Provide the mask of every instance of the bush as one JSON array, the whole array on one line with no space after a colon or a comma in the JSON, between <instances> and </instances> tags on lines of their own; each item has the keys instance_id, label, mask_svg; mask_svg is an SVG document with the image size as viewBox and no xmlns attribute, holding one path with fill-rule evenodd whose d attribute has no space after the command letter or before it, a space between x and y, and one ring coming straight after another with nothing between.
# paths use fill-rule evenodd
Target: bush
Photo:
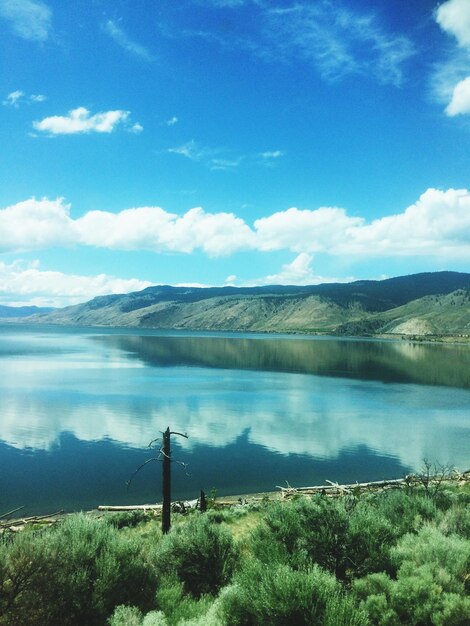
<instances>
[{"instance_id":1,"label":"bush","mask_svg":"<svg viewBox=\"0 0 470 626\"><path fill-rule=\"evenodd\" d=\"M164 614L156 611L152 611L143 616L140 610L135 607L120 605L115 610L112 616L108 621L109 626L167 626L168 624Z\"/></svg>"},{"instance_id":2,"label":"bush","mask_svg":"<svg viewBox=\"0 0 470 626\"><path fill-rule=\"evenodd\" d=\"M143 616L141 611L137 607L131 606L119 605L115 610L112 616L108 621L110 626L141 626L142 624Z\"/></svg>"},{"instance_id":3,"label":"bush","mask_svg":"<svg viewBox=\"0 0 470 626\"><path fill-rule=\"evenodd\" d=\"M374 624L381 626L419 626L430 624L437 626L466 626L470 615L470 599L465 597L465 579L470 561L470 543L456 536L445 536L437 529L427 525L416 535L409 534L403 537L396 547L391 550L391 555L398 567L396 581L384 573L370 575L354 583L355 593Z\"/></svg>"},{"instance_id":4,"label":"bush","mask_svg":"<svg viewBox=\"0 0 470 626\"><path fill-rule=\"evenodd\" d=\"M113 513L105 518L108 523L118 529L128 527L132 528L143 522L147 522L151 519L151 515L147 512L143 510L133 510L135 511Z\"/></svg>"},{"instance_id":5,"label":"bush","mask_svg":"<svg viewBox=\"0 0 470 626\"><path fill-rule=\"evenodd\" d=\"M54 527L44 531L20 533L11 544L5 547L1 561L3 565L0 585L3 608L0 624L63 626L81 624L103 624L118 604L134 604L145 610L151 607L156 581L145 561L137 543L120 537L117 531L105 523L92 520L82 515L74 515Z\"/></svg>"},{"instance_id":6,"label":"bush","mask_svg":"<svg viewBox=\"0 0 470 626\"><path fill-rule=\"evenodd\" d=\"M185 592L183 583L175 579L165 578L159 587L156 594L156 602L160 611L164 614L170 625L179 625L183 622L197 620L206 614L214 600L213 596L207 595L202 595L197 599Z\"/></svg>"},{"instance_id":7,"label":"bush","mask_svg":"<svg viewBox=\"0 0 470 626\"><path fill-rule=\"evenodd\" d=\"M437 515L438 511L434 502L430 499L418 493L407 494L401 490L392 490L381 493L377 498L376 507L378 512L389 520L395 530L395 535L397 539L403 535L410 532L419 530L424 522L433 520Z\"/></svg>"},{"instance_id":8,"label":"bush","mask_svg":"<svg viewBox=\"0 0 470 626\"><path fill-rule=\"evenodd\" d=\"M366 502L358 505L351 514L346 540L348 568L350 577L359 577L372 572L393 571L390 558L390 549L395 541L395 531L392 523L375 508Z\"/></svg>"},{"instance_id":9,"label":"bush","mask_svg":"<svg viewBox=\"0 0 470 626\"><path fill-rule=\"evenodd\" d=\"M443 513L439 521L439 528L445 535L456 534L470 541L470 507L455 504L444 513Z\"/></svg>"},{"instance_id":10,"label":"bush","mask_svg":"<svg viewBox=\"0 0 470 626\"><path fill-rule=\"evenodd\" d=\"M173 528L171 532L162 539L157 556L157 566L159 570L167 575L173 575L184 584L184 589L195 597L199 597L204 594L213 594L218 592L220 588L228 583L239 560L239 551L228 531L203 516L192 519L186 524Z\"/></svg>"},{"instance_id":11,"label":"bush","mask_svg":"<svg viewBox=\"0 0 470 626\"><path fill-rule=\"evenodd\" d=\"M287 505L281 503L271 508L264 518L265 525L253 534L253 551L255 556L265 563L274 562L284 562L296 569L304 569L315 563L334 573L340 578L344 578L346 567L346 547L348 523L348 516L342 501L319 497L312 500L302 498Z\"/></svg>"},{"instance_id":12,"label":"bush","mask_svg":"<svg viewBox=\"0 0 470 626\"><path fill-rule=\"evenodd\" d=\"M360 610L355 608L351 600L345 599L335 578L330 574L315 566L309 571L296 571L285 565L278 564L271 566L252 559L235 577L233 585L221 597L224 622L229 625L236 625L240 624L282 626L288 624L303 625L320 624L324 626L364 626L368 624L365 614Z\"/></svg>"}]
</instances>

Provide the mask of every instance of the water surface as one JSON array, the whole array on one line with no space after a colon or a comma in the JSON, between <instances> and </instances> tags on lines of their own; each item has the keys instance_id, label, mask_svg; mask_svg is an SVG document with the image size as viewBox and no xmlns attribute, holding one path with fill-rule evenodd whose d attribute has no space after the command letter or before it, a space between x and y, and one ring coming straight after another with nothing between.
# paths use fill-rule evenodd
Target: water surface
<instances>
[{"instance_id":1,"label":"water surface","mask_svg":"<svg viewBox=\"0 0 470 626\"><path fill-rule=\"evenodd\" d=\"M128 490L125 484L136 467L159 452L146 447L166 427L189 434L189 440L174 438L174 458L187 463L189 476L176 464L173 469L173 491L175 498L196 497L200 488L224 494L271 490L287 481L292 485L321 484L327 479L349 482L400 476L421 466L424 457L466 469L469 464L470 404L470 349L466 346L262 335L173 333L149 331L38 328L7 326L0 329L0 512L25 504L29 513L89 508L106 503L135 503L160 500L160 463L151 463L136 476Z\"/></svg>"}]
</instances>

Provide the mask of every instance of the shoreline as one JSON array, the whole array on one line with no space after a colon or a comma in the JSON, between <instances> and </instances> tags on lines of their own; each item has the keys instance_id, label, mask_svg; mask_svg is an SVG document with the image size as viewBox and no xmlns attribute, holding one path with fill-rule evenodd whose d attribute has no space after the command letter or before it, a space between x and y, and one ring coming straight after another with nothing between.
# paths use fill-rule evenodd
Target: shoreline
<instances>
[{"instance_id":1,"label":"shoreline","mask_svg":"<svg viewBox=\"0 0 470 626\"><path fill-rule=\"evenodd\" d=\"M470 483L470 469L463 472L453 469L453 475L428 477L412 474L403 478L359 483L342 484L332 481L326 481L330 484L301 487L278 487L279 491L260 492L216 497L212 502L212 508L228 508L258 503L280 502L287 501L293 498L320 494L329 497L340 497L348 495L357 497L363 493L372 493L394 489L420 487L426 488L433 485L443 486L462 487ZM93 509L69 512L59 511L50 514L24 517L7 517L19 511L22 507L0 515L0 534L6 531L18 532L31 525L49 526L70 516L80 513L93 517L102 517L122 512L130 512L134 511L153 512L154 517L161 517L162 504L154 503L131 505L100 505ZM186 501L176 500L171 503L174 514L185 514L188 510L195 509L197 500Z\"/></svg>"},{"instance_id":2,"label":"shoreline","mask_svg":"<svg viewBox=\"0 0 470 626\"><path fill-rule=\"evenodd\" d=\"M209 333L216 336L227 334L242 335L240 334L286 337L298 336L312 338L316 337L340 340L356 340L403 342L433 344L460 345L470 345L470 335L451 335L441 334L433 335L429 334L423 335L416 334L388 333L347 335L339 333L336 334L334 330L282 329L277 330L225 329L169 327L169 328L135 326L87 325L34 322L25 318L0 318L0 326L8 327L13 326L23 327L28 326L40 329L75 329L81 331L88 329L92 331L101 331L105 330L129 332L138 334L147 332L176 333L204 334Z\"/></svg>"}]
</instances>

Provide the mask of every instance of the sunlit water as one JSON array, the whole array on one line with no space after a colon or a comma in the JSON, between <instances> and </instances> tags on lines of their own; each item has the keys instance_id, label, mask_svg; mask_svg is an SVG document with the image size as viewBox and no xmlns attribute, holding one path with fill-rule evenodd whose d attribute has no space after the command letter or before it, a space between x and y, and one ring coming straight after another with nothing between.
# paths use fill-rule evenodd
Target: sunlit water
<instances>
[{"instance_id":1,"label":"sunlit water","mask_svg":"<svg viewBox=\"0 0 470 626\"><path fill-rule=\"evenodd\" d=\"M141 503L161 500L160 463L150 463L136 475L128 489L126 482L138 466L159 453L146 447L167 427L188 434L188 439L173 437L173 458L188 464L187 470L173 464L173 498L195 498L201 488L227 494L273 490L279 485L323 484L326 479L349 482L395 477L420 468L424 458L466 469L470 466L470 350L468 346L429 345L404 342L352 340L263 335L171 333L152 331L54 329L7 326L0 329L0 514L23 504L27 513L88 509L104 503Z\"/></svg>"}]
</instances>

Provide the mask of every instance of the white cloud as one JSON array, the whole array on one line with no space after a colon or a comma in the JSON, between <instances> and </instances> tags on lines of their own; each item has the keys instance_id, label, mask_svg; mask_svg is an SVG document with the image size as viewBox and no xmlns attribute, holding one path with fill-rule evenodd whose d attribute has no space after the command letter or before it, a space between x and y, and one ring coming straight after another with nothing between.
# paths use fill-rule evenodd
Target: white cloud
<instances>
[{"instance_id":1,"label":"white cloud","mask_svg":"<svg viewBox=\"0 0 470 626\"><path fill-rule=\"evenodd\" d=\"M302 210L292 207L285 211L278 212L268 217L256 220L254 224L257 234L257 244L259 249L266 251L284 249L288 249L298 252L316 252L330 249L344 240L346 234L350 228L361 225L365 221L361 218L349 217L344 209L332 207L324 207L314 210Z\"/></svg>"},{"instance_id":2,"label":"white cloud","mask_svg":"<svg viewBox=\"0 0 470 626\"><path fill-rule=\"evenodd\" d=\"M449 0L439 6L436 12L436 21L444 31L455 37L459 45L463 47L470 47L470 2L467 0Z\"/></svg>"},{"instance_id":3,"label":"white cloud","mask_svg":"<svg viewBox=\"0 0 470 626\"><path fill-rule=\"evenodd\" d=\"M204 148L198 145L194 140L189 140L191 141L185 143L180 146L168 149L168 152L182 156L194 161L199 161L209 153L212 152L210 149Z\"/></svg>"},{"instance_id":4,"label":"white cloud","mask_svg":"<svg viewBox=\"0 0 470 626\"><path fill-rule=\"evenodd\" d=\"M5 106L13 106L17 109L21 102L22 103L26 101L34 103L38 103L42 102L46 100L46 96L41 94L34 94L27 96L24 91L20 90L16 90L8 94L4 101L1 103Z\"/></svg>"},{"instance_id":5,"label":"white cloud","mask_svg":"<svg viewBox=\"0 0 470 626\"><path fill-rule=\"evenodd\" d=\"M79 107L70 111L67 116L55 116L47 117L40 121L33 122L33 127L38 131L48 133L54 135L88 133L92 132L103 133L111 133L120 124L124 124L129 121L130 112L122 110L112 110L91 115L89 110L83 107ZM138 124L133 124L134 132L139 132L143 128Z\"/></svg>"},{"instance_id":6,"label":"white cloud","mask_svg":"<svg viewBox=\"0 0 470 626\"><path fill-rule=\"evenodd\" d=\"M283 156L283 152L279 150L274 150L276 151L268 151L260 153L259 156L264 159L276 159L282 156Z\"/></svg>"},{"instance_id":7,"label":"white cloud","mask_svg":"<svg viewBox=\"0 0 470 626\"><path fill-rule=\"evenodd\" d=\"M363 256L374 255L426 256L459 259L470 258L470 193L467 189L443 191L431 188L421 195L418 201L399 214L380 218L367 225L366 224L350 229L346 238L335 246L335 254L358 254Z\"/></svg>"},{"instance_id":8,"label":"white cloud","mask_svg":"<svg viewBox=\"0 0 470 626\"><path fill-rule=\"evenodd\" d=\"M290 263L283 265L281 270L278 274L270 275L258 281L258 284L279 284L283 285L287 284L300 285L313 284L317 282L315 275L311 266L313 258L312 255L305 253L301 253Z\"/></svg>"},{"instance_id":9,"label":"white cloud","mask_svg":"<svg viewBox=\"0 0 470 626\"><path fill-rule=\"evenodd\" d=\"M455 87L454 87L451 100L445 110L447 115L452 117L457 115L470 113L470 76L459 82Z\"/></svg>"},{"instance_id":10,"label":"white cloud","mask_svg":"<svg viewBox=\"0 0 470 626\"><path fill-rule=\"evenodd\" d=\"M168 126L172 126L176 124L179 121L177 117L175 116L172 117L166 121L166 125Z\"/></svg>"},{"instance_id":11,"label":"white cloud","mask_svg":"<svg viewBox=\"0 0 470 626\"><path fill-rule=\"evenodd\" d=\"M141 58L149 61L153 59L151 53L142 45L132 40L122 28L114 20L108 20L103 27L104 32L110 36L118 45L127 51Z\"/></svg>"},{"instance_id":12,"label":"white cloud","mask_svg":"<svg viewBox=\"0 0 470 626\"><path fill-rule=\"evenodd\" d=\"M415 46L407 36L395 34L384 26L377 10L366 12L340 0L301 0L289 3L264 0L204 0L215 6L235 7L250 3L257 13L251 24L251 34L235 35L230 37L230 32L221 36L211 31L197 29L184 31L185 36L202 38L225 48L242 49L259 56L268 61L279 61L300 60L315 68L324 80L333 82L352 74L372 77L384 84L400 85L403 80L403 66L409 58L416 54Z\"/></svg>"},{"instance_id":13,"label":"white cloud","mask_svg":"<svg viewBox=\"0 0 470 626\"><path fill-rule=\"evenodd\" d=\"M63 199L59 198L53 201L45 199L39 200L33 198L0 210L0 252L38 249L53 246L64 246L73 244L76 238L73 232L73 222L69 216L70 205L64 203Z\"/></svg>"},{"instance_id":14,"label":"white cloud","mask_svg":"<svg viewBox=\"0 0 470 626\"><path fill-rule=\"evenodd\" d=\"M49 6L37 0L0 0L0 17L2 17L10 22L14 32L23 39L43 42L48 38L51 28L51 22L52 12Z\"/></svg>"},{"instance_id":15,"label":"white cloud","mask_svg":"<svg viewBox=\"0 0 470 626\"><path fill-rule=\"evenodd\" d=\"M460 49L456 48L451 54L449 59L436 67L433 78L433 84L434 90L439 100L448 103L445 112L450 117L470 113L470 2L466 0L449 0L438 7L435 16L436 21L444 32L454 37Z\"/></svg>"},{"instance_id":16,"label":"white cloud","mask_svg":"<svg viewBox=\"0 0 470 626\"><path fill-rule=\"evenodd\" d=\"M276 274L266 276L253 281L243 282L248 286L271 285L307 285L338 282L350 282L356 279L353 277L341 278L320 276L315 274L312 266L313 256L306 253L300 253L292 262L283 265L280 272Z\"/></svg>"},{"instance_id":17,"label":"white cloud","mask_svg":"<svg viewBox=\"0 0 470 626\"><path fill-rule=\"evenodd\" d=\"M241 219L230 213L208 214L201 208L192 208L182 216L169 213L158 207L141 207L141 208L129 209L116 214L99 211L90 212L75 222L81 244L118 249L145 249L160 252L176 252L191 253L199 248L211 256L222 256L230 254L239 249L250 247L253 240L253 233Z\"/></svg>"},{"instance_id":18,"label":"white cloud","mask_svg":"<svg viewBox=\"0 0 470 626\"><path fill-rule=\"evenodd\" d=\"M20 90L16 90L8 94L2 104L6 106L11 106L18 107L19 103L20 100L25 96L24 92Z\"/></svg>"},{"instance_id":19,"label":"white cloud","mask_svg":"<svg viewBox=\"0 0 470 626\"><path fill-rule=\"evenodd\" d=\"M269 8L265 10L266 27L265 34L273 47L276 54L301 58L315 66L320 75L326 80L335 81L349 74L358 74L374 76L382 83L401 84L403 77L403 64L416 53L413 44L407 37L390 33L382 26L376 14L357 11L338 2L333 3L328 0L320 0L314 3L301 2L287 8Z\"/></svg>"},{"instance_id":20,"label":"white cloud","mask_svg":"<svg viewBox=\"0 0 470 626\"><path fill-rule=\"evenodd\" d=\"M40 306L53 306L60 307L87 301L95 296L130 292L140 290L150 286L149 282L136 279L123 279L103 274L92 276L75 275L54 271L41 271L38 261L26 264L20 260L9 264L0 262L0 301L10 305L14 299L16 305L26 304Z\"/></svg>"},{"instance_id":21,"label":"white cloud","mask_svg":"<svg viewBox=\"0 0 470 626\"><path fill-rule=\"evenodd\" d=\"M344 208L322 207L312 210L292 208L256 220L252 226L231 212L206 213L201 207L192 208L182 215L170 213L159 207L136 207L116 213L104 211L91 211L74 220L70 215L70 207L61 198L54 201L30 199L0 210L0 252L37 249L53 246L85 245L118 250L148 250L160 253L180 253L189 254L199 250L213 257L229 255L242 250L256 250L262 252L289 250L300 255L294 263L282 270L302 272L307 275L309 255L316 252L334 256L361 258L373 256L425 256L443 261L453 259L470 259L470 190L444 190L428 189L416 202L404 211L368 222L362 217L348 215Z\"/></svg>"},{"instance_id":22,"label":"white cloud","mask_svg":"<svg viewBox=\"0 0 470 626\"><path fill-rule=\"evenodd\" d=\"M142 132L143 130L143 126L139 123L134 123L128 130L133 133L136 134L138 134Z\"/></svg>"},{"instance_id":23,"label":"white cloud","mask_svg":"<svg viewBox=\"0 0 470 626\"><path fill-rule=\"evenodd\" d=\"M227 171L235 169L239 166L243 159L244 158L240 157L235 159L229 159L219 158L211 159L210 164L210 170L220 170Z\"/></svg>"}]
</instances>

